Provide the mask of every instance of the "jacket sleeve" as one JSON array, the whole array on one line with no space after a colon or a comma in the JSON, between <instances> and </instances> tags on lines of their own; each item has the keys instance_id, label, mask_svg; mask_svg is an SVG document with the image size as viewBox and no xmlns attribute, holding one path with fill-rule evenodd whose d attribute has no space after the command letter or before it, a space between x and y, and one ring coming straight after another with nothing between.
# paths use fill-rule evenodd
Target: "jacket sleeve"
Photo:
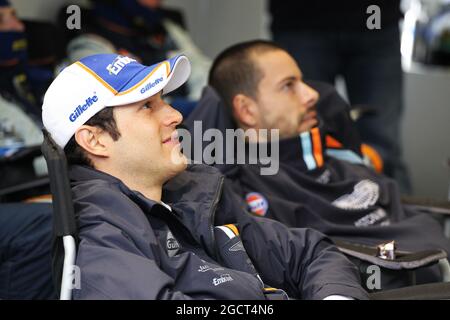
<instances>
[{"instance_id":1,"label":"jacket sleeve","mask_svg":"<svg viewBox=\"0 0 450 320\"><path fill-rule=\"evenodd\" d=\"M78 202L79 206L80 241L77 254L76 264L79 268L80 274L80 288L73 291L73 299L191 299L190 297L175 289L175 280L169 275L163 272L159 266L156 248L159 244L149 236L146 243L136 238L131 238L123 224L120 229L113 221L108 218L118 212L132 212L136 210L129 201L119 201L124 195L119 193L106 195L102 189L95 193L97 205L93 205L87 197ZM102 196L107 196L109 203L108 207L98 206L105 198ZM142 216L142 223L148 223L143 215ZM132 214L129 219L135 219Z\"/></svg>"},{"instance_id":2,"label":"jacket sleeve","mask_svg":"<svg viewBox=\"0 0 450 320\"><path fill-rule=\"evenodd\" d=\"M289 228L277 221L252 216L245 211L239 198L225 187L224 192L224 197L220 205L226 219L232 218L238 225L241 238L248 254L264 282L271 286L285 290L290 297L305 299L322 299L331 295L338 295L360 299L368 299L366 291L361 287L359 273L355 265L350 262L333 244L326 236L312 229L296 228Z\"/></svg>"}]
</instances>

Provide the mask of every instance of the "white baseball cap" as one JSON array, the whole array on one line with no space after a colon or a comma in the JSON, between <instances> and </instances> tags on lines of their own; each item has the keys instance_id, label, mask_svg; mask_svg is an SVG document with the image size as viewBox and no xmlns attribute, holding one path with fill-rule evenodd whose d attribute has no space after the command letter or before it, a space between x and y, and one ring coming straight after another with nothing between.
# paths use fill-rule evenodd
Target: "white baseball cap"
<instances>
[{"instance_id":1,"label":"white baseball cap","mask_svg":"<svg viewBox=\"0 0 450 320\"><path fill-rule=\"evenodd\" d=\"M146 99L161 91L166 94L178 88L188 79L190 72L190 63L186 56L180 55L151 66L145 66L130 57L114 54L98 54L83 58L62 70L49 87L45 95L42 110L42 119L44 127L51 135L54 141L63 149L77 129L85 123L98 112L106 107L125 105Z\"/></svg>"}]
</instances>

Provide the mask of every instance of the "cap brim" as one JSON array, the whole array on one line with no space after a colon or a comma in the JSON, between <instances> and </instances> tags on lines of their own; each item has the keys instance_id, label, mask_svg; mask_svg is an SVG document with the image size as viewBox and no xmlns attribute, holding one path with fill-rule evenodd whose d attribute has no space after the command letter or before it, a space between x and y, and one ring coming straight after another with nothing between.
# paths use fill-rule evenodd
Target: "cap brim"
<instances>
[{"instance_id":1,"label":"cap brim","mask_svg":"<svg viewBox=\"0 0 450 320\"><path fill-rule=\"evenodd\" d=\"M161 63L154 68L148 67L138 74L142 77L142 72L148 72L144 75L143 79L131 88L123 92L119 92L106 103L105 106L115 106L124 105L144 100L162 91L165 95L175 90L185 83L189 77L191 69L190 63L187 57L183 55L181 55Z\"/></svg>"},{"instance_id":2,"label":"cap brim","mask_svg":"<svg viewBox=\"0 0 450 320\"><path fill-rule=\"evenodd\" d=\"M191 70L191 66L189 61L186 56L182 55L177 57L173 63L172 71L169 75L168 84L164 87L163 92L165 95L177 89L187 81L190 75Z\"/></svg>"}]
</instances>

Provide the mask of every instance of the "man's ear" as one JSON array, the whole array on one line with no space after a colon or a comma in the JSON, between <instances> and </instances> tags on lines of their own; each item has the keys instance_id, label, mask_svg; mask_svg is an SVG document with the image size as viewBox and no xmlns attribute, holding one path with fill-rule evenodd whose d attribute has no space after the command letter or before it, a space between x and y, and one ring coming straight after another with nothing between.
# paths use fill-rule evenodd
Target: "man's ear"
<instances>
[{"instance_id":1,"label":"man's ear","mask_svg":"<svg viewBox=\"0 0 450 320\"><path fill-rule=\"evenodd\" d=\"M238 123L240 123L245 126L251 128L255 127L257 125L259 117L259 111L257 103L250 97L243 94L237 94L232 100L233 108L233 112L234 116Z\"/></svg>"},{"instance_id":2,"label":"man's ear","mask_svg":"<svg viewBox=\"0 0 450 320\"><path fill-rule=\"evenodd\" d=\"M86 125L82 125L75 133L75 139L78 144L87 152L93 156L104 157L109 156L108 148L109 140L112 140L109 134L105 131L97 127L93 126Z\"/></svg>"}]
</instances>

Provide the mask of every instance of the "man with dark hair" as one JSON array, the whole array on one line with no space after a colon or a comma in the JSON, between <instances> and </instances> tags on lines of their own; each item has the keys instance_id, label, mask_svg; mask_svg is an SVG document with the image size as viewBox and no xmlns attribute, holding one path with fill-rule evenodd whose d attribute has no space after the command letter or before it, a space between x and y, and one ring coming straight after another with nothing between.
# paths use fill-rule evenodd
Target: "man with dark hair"
<instances>
[{"instance_id":1,"label":"man with dark hair","mask_svg":"<svg viewBox=\"0 0 450 320\"><path fill-rule=\"evenodd\" d=\"M255 64L250 56L250 52L255 55L264 53L278 48L283 49L270 41L259 40L250 43L255 45L250 47L248 43L243 43L235 45L224 51L214 60L209 76L208 83L218 91L223 98L227 106L232 107L232 100L236 94L241 92L255 98L257 94L259 81L263 78L262 72Z\"/></svg>"},{"instance_id":2,"label":"man with dark hair","mask_svg":"<svg viewBox=\"0 0 450 320\"><path fill-rule=\"evenodd\" d=\"M274 96L277 93L259 89L260 82L273 79L267 76L258 61L260 56L266 57L272 55L275 65L273 71L278 70L284 60L277 61L278 57L286 58L287 53L280 47L268 41L255 41L236 45L230 48L217 57L210 71L209 82L223 98L226 105L230 107L238 126L244 129L252 128L259 129L280 129L280 138L290 137L295 134L308 130L317 124L313 107L316 103L318 98L317 92L302 82L302 99L300 107L295 100L289 104L279 100L283 95ZM291 74L280 82L278 92L293 90L294 81L302 81L302 75L299 71L297 74ZM250 105L253 101L259 104L261 114L256 114L256 104ZM254 116L252 120L247 116ZM286 67L292 68L293 64Z\"/></svg>"},{"instance_id":3,"label":"man with dark hair","mask_svg":"<svg viewBox=\"0 0 450 320\"><path fill-rule=\"evenodd\" d=\"M278 154L269 156L258 155L258 164L231 162L227 149L215 153L224 155L225 161L216 161L215 165L231 180L234 190L247 202L249 210L255 215L275 219L291 227L310 227L321 231L337 240L369 245L374 247L395 239L398 250L412 251L442 249L450 253L450 242L444 236L441 226L430 216L421 214L402 204L396 183L366 166L357 137L340 132L354 132L348 113L348 107L342 99L333 96L324 84L313 84L324 93L321 97L318 92L303 81L302 73L297 64L287 51L268 41L257 40L237 44L223 51L214 61L209 77L210 87L206 88L199 104L184 123L196 140L195 121L200 120L204 131L214 127L224 133L229 129L279 130ZM278 155L279 171L273 175L261 175L261 169ZM254 145L261 149L266 142L255 135L247 135L247 149L243 151L248 154ZM435 281L441 278L437 270L427 270L419 275L419 281ZM334 121L338 116L349 121ZM392 282L390 286L407 285Z\"/></svg>"},{"instance_id":4,"label":"man with dark hair","mask_svg":"<svg viewBox=\"0 0 450 320\"><path fill-rule=\"evenodd\" d=\"M128 57L111 54L101 54L84 58L63 70L49 88L45 96L42 115L44 126L58 145L66 150L71 165L70 170L74 203L79 227L79 242L76 262L81 274L81 288L74 290L74 299L257 299L286 298L286 293L293 298L314 299L341 297L364 299L367 295L360 286L357 270L321 233L307 229L290 229L272 220L252 217L215 168L202 165L186 166L186 159L181 152L176 128L182 120L181 114L163 101L162 96L178 88L187 80L191 66L185 56L179 56L149 67L142 65Z\"/></svg>"},{"instance_id":5,"label":"man with dark hair","mask_svg":"<svg viewBox=\"0 0 450 320\"><path fill-rule=\"evenodd\" d=\"M271 17L271 30L274 41L287 49L298 63L307 79L326 82L334 86L337 77L341 76L345 82L347 95L352 107L361 106L368 107L365 112L361 112L356 122L356 126L363 141L375 148L384 160L384 173L397 181L403 193L411 193L411 187L407 168L403 159L400 137L403 108L403 75L401 63L399 22L402 18L400 7L400 0L362 0L332 1L325 0L311 1L288 0L283 2L270 0L268 6Z\"/></svg>"}]
</instances>

